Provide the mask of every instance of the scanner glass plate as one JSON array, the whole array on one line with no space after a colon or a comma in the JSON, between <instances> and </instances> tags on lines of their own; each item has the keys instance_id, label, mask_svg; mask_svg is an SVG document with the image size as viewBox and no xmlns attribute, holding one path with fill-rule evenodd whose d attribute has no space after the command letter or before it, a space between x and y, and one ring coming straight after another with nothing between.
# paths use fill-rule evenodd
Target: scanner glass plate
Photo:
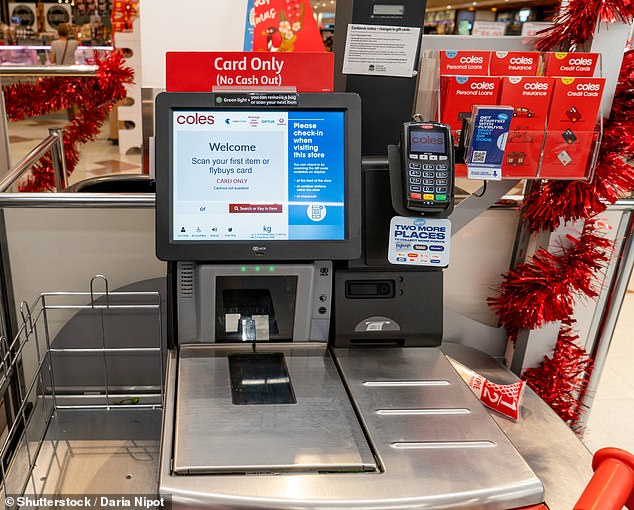
<instances>
[{"instance_id":1,"label":"scanner glass plate","mask_svg":"<svg viewBox=\"0 0 634 510\"><path fill-rule=\"evenodd\" d=\"M295 404L296 401L283 354L279 353L241 353L239 354L229 354L228 357L231 386L232 404L237 405L288 404Z\"/></svg>"}]
</instances>

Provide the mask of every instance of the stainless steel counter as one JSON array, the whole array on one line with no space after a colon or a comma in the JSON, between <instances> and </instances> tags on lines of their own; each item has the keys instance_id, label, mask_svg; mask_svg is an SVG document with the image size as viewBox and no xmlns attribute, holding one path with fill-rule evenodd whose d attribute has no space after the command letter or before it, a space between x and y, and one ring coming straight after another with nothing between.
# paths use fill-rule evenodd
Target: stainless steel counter
<instances>
[{"instance_id":1,"label":"stainless steel counter","mask_svg":"<svg viewBox=\"0 0 634 510\"><path fill-rule=\"evenodd\" d=\"M251 345L233 345L221 344L185 346L181 348L177 387L174 460L173 471L180 474L209 473L242 473L277 474L281 472L347 472L376 470L376 464L329 353L322 345L308 344L258 347L259 359L267 357L267 351L283 352L289 377L292 383L295 402L263 405L236 405L232 401L232 392L227 353L251 356ZM254 392L258 383L254 377L246 381ZM281 386L285 380L270 381L268 387ZM263 371L257 374L265 385L266 375Z\"/></svg>"},{"instance_id":2,"label":"stainless steel counter","mask_svg":"<svg viewBox=\"0 0 634 510\"><path fill-rule=\"evenodd\" d=\"M554 411L529 388L526 388L521 409L522 415L517 423L489 410L488 412L543 483L545 492L545 500L550 510L568 510L572 508L585 488L593 473L591 468L592 456L572 430L558 417ZM443 352L497 383L513 383L518 379L514 374L504 368L495 360L483 352L457 344L445 343L440 347Z\"/></svg>"},{"instance_id":3,"label":"stainless steel counter","mask_svg":"<svg viewBox=\"0 0 634 510\"><path fill-rule=\"evenodd\" d=\"M176 384L181 368L173 351L169 358L160 479L160 493L172 495L175 508L198 507L256 509L284 508L355 509L419 509L462 508L496 509L517 508L540 503L543 499L542 485L499 428L455 372L440 350L431 348L408 349L394 348L335 349L334 354L352 402L371 446L379 469L372 472L342 473L253 473L210 475L175 475L172 470L173 452L178 450L173 433L180 390ZM209 426L208 436L228 433ZM308 374L295 373L289 368L290 377L303 378ZM214 401L207 400L211 416L214 412ZM188 433L179 425L179 436Z\"/></svg>"},{"instance_id":4,"label":"stainless steel counter","mask_svg":"<svg viewBox=\"0 0 634 510\"><path fill-rule=\"evenodd\" d=\"M443 344L441 349L411 349L405 357L402 349L381 350L370 357L348 351L337 351L340 367L347 377L349 391L360 408L365 408L363 426L370 432L371 446L380 469L369 473L292 474L247 476L232 475L171 476L172 431L163 429L163 452L159 450L161 410L60 411L50 424L27 492L68 494L111 493L151 494L157 491L160 477L164 493L176 494L177 507L212 505L225 508L392 508L515 508L541 501L540 487L531 474L532 469L543 485L549 510L570 510L592 476L591 455L574 434L541 399L528 389L524 396L521 419L516 423L484 408L449 367L442 353L453 357L496 382L509 383L517 378L483 352L455 344ZM174 416L174 380L170 375L165 413ZM171 352L168 371L176 370L176 359ZM215 431L209 426L206 433L212 437ZM502 455L494 454L500 444Z\"/></svg>"}]
</instances>

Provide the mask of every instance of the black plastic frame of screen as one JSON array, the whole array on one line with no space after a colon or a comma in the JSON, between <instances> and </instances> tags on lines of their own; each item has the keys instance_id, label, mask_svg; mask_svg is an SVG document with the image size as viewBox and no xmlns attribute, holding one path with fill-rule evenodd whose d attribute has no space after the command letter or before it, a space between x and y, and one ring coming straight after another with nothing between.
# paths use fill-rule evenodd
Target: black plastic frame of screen
<instances>
[{"instance_id":1,"label":"black plastic frame of screen","mask_svg":"<svg viewBox=\"0 0 634 510\"><path fill-rule=\"evenodd\" d=\"M215 95L211 93L173 93L163 92L156 97L155 108L156 129L155 148L156 196L156 255L160 260L171 261L187 260L204 261L227 261L348 260L358 259L361 255L361 101L358 95L350 93L320 93L298 94L298 105L272 108L279 111L304 110L343 111L345 138L344 144L345 186L346 209L345 214L346 239L333 241L326 240L242 241L172 241L173 175L173 111L182 109L217 110L246 110L263 109L263 107L215 105Z\"/></svg>"}]
</instances>

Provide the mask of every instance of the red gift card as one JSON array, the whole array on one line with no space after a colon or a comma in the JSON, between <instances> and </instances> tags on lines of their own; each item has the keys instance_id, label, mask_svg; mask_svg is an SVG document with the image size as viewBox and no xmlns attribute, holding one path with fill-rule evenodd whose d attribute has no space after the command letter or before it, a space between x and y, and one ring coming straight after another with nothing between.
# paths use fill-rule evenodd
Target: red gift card
<instances>
[{"instance_id":1,"label":"red gift card","mask_svg":"<svg viewBox=\"0 0 634 510\"><path fill-rule=\"evenodd\" d=\"M544 130L553 93L555 79L545 77L514 77L502 77L502 84L500 104L513 106L514 110L511 129L522 126L525 130Z\"/></svg>"},{"instance_id":2,"label":"red gift card","mask_svg":"<svg viewBox=\"0 0 634 510\"><path fill-rule=\"evenodd\" d=\"M593 131L595 126L600 105L605 82L605 78L556 78L551 107L548 119L548 130L562 132L570 127L574 131Z\"/></svg>"},{"instance_id":3,"label":"red gift card","mask_svg":"<svg viewBox=\"0 0 634 510\"><path fill-rule=\"evenodd\" d=\"M544 55L544 75L560 77L562 76L583 77L593 77L598 59L598 53L564 52L551 52Z\"/></svg>"},{"instance_id":4,"label":"red gift card","mask_svg":"<svg viewBox=\"0 0 634 510\"><path fill-rule=\"evenodd\" d=\"M589 156L593 145L594 136L594 132L590 131L582 131L574 132L575 138L574 143L568 143L563 135L563 132L555 131L549 131L547 134L542 164L541 169L539 174L539 178L574 179L582 179L586 177Z\"/></svg>"},{"instance_id":5,"label":"red gift card","mask_svg":"<svg viewBox=\"0 0 634 510\"><path fill-rule=\"evenodd\" d=\"M263 87L295 87L298 92L332 92L334 81L334 53L300 53L296 52L282 53L254 52L166 52L166 89L170 92L211 92L213 87L236 87L256 90Z\"/></svg>"},{"instance_id":6,"label":"red gift card","mask_svg":"<svg viewBox=\"0 0 634 510\"><path fill-rule=\"evenodd\" d=\"M490 76L534 76L538 73L540 54L539 52L492 52L489 66Z\"/></svg>"},{"instance_id":7,"label":"red gift card","mask_svg":"<svg viewBox=\"0 0 634 510\"><path fill-rule=\"evenodd\" d=\"M470 116L473 105L497 105L501 80L497 77L463 76L441 76L442 87L444 92L441 104L441 122L450 125L454 134L454 139L457 143L463 119Z\"/></svg>"},{"instance_id":8,"label":"red gift card","mask_svg":"<svg viewBox=\"0 0 634 510\"><path fill-rule=\"evenodd\" d=\"M463 76L470 75L487 76L489 72L490 51L440 51L440 75L459 75Z\"/></svg>"}]
</instances>

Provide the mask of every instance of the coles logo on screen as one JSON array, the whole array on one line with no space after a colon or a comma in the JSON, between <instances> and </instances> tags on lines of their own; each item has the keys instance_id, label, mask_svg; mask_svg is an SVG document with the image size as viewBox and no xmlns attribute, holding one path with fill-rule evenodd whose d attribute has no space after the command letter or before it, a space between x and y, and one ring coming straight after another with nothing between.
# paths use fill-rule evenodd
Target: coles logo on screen
<instances>
[{"instance_id":1,"label":"coles logo on screen","mask_svg":"<svg viewBox=\"0 0 634 510\"><path fill-rule=\"evenodd\" d=\"M176 119L177 124L182 125L186 124L189 125L213 125L215 121L213 115L201 115L196 113L194 114L184 115L182 114L177 116Z\"/></svg>"},{"instance_id":2,"label":"coles logo on screen","mask_svg":"<svg viewBox=\"0 0 634 510\"><path fill-rule=\"evenodd\" d=\"M432 135L425 135L421 136L412 136L412 143L419 144L417 143L426 144L436 144L440 145L444 143L444 139L442 136L436 137Z\"/></svg>"}]
</instances>

